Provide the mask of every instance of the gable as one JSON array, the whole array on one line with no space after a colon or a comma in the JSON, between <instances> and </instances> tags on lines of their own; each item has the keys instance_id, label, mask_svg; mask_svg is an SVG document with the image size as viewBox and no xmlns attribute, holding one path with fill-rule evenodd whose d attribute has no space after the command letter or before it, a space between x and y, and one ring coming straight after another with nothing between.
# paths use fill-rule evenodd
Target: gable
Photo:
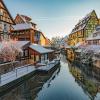
<instances>
[{"instance_id":1,"label":"gable","mask_svg":"<svg viewBox=\"0 0 100 100\"><path fill-rule=\"evenodd\" d=\"M1 7L4 8L3 4L1 2L0 1L0 9Z\"/></svg>"},{"instance_id":2,"label":"gable","mask_svg":"<svg viewBox=\"0 0 100 100\"><path fill-rule=\"evenodd\" d=\"M0 20L6 22L10 24L14 24L13 18L12 17L6 6L2 0L0 0L0 13L1 17L0 15Z\"/></svg>"},{"instance_id":3,"label":"gable","mask_svg":"<svg viewBox=\"0 0 100 100\"><path fill-rule=\"evenodd\" d=\"M25 15L23 15L17 14L16 19L15 17L15 21L17 24L24 23L29 23L32 19L29 17ZM37 24L31 23L35 25Z\"/></svg>"},{"instance_id":4,"label":"gable","mask_svg":"<svg viewBox=\"0 0 100 100\"><path fill-rule=\"evenodd\" d=\"M25 23L22 18L21 18L19 14L18 14L15 19L16 20L14 20L16 24Z\"/></svg>"},{"instance_id":5,"label":"gable","mask_svg":"<svg viewBox=\"0 0 100 100\"><path fill-rule=\"evenodd\" d=\"M95 29L96 25L98 25L99 21L94 13L92 16L91 14L91 17L87 23L86 28ZM90 27L89 28L89 26L90 26Z\"/></svg>"},{"instance_id":6,"label":"gable","mask_svg":"<svg viewBox=\"0 0 100 100\"><path fill-rule=\"evenodd\" d=\"M93 10L91 14L91 17L97 17L96 12Z\"/></svg>"}]
</instances>

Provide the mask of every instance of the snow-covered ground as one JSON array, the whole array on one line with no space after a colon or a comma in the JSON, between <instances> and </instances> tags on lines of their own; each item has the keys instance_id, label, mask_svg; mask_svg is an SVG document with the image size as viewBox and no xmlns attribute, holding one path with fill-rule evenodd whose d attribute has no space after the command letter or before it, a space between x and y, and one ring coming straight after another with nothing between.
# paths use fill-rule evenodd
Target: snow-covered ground
<instances>
[{"instance_id":1,"label":"snow-covered ground","mask_svg":"<svg viewBox=\"0 0 100 100\"><path fill-rule=\"evenodd\" d=\"M59 63L59 59L56 59L52 61L47 64L47 65L36 68L37 67L28 65L26 66L22 66L17 68L13 71L7 73L0 76L0 87L13 81L21 77L23 77L23 76L28 74L36 70L40 70L47 71L54 67L55 65Z\"/></svg>"},{"instance_id":2,"label":"snow-covered ground","mask_svg":"<svg viewBox=\"0 0 100 100\"><path fill-rule=\"evenodd\" d=\"M33 71L35 71L35 67L33 66L27 66L29 67L25 66L27 67L24 66L22 67L16 68L15 70L2 75L1 76L0 80L1 78L0 82L0 86L2 86L6 84L19 78Z\"/></svg>"},{"instance_id":3,"label":"snow-covered ground","mask_svg":"<svg viewBox=\"0 0 100 100\"><path fill-rule=\"evenodd\" d=\"M47 71L54 67L55 65L59 63L59 59L56 59L50 62L45 66L42 66L36 69L40 70L43 70Z\"/></svg>"}]
</instances>

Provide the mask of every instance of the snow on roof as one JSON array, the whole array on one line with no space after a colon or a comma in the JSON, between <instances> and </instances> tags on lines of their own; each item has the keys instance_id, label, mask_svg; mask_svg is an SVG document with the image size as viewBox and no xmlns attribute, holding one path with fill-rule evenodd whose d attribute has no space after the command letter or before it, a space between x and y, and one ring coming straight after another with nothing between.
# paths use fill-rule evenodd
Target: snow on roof
<instances>
[{"instance_id":1,"label":"snow on roof","mask_svg":"<svg viewBox=\"0 0 100 100\"><path fill-rule=\"evenodd\" d=\"M53 50L49 49L47 49L41 46L42 45L35 44L31 44L29 47L34 50L40 53L41 54L53 52Z\"/></svg>"},{"instance_id":2,"label":"snow on roof","mask_svg":"<svg viewBox=\"0 0 100 100\"><path fill-rule=\"evenodd\" d=\"M72 33L76 32L85 28L86 24L87 23L84 24L77 29L77 30L74 28L71 33Z\"/></svg>"},{"instance_id":3,"label":"snow on roof","mask_svg":"<svg viewBox=\"0 0 100 100\"><path fill-rule=\"evenodd\" d=\"M21 48L31 42L29 41L18 41L14 44L17 46L20 48Z\"/></svg>"},{"instance_id":4,"label":"snow on roof","mask_svg":"<svg viewBox=\"0 0 100 100\"><path fill-rule=\"evenodd\" d=\"M89 50L91 50L95 52L100 52L100 45L88 45L86 48L87 52Z\"/></svg>"},{"instance_id":5,"label":"snow on roof","mask_svg":"<svg viewBox=\"0 0 100 100\"><path fill-rule=\"evenodd\" d=\"M23 49L23 47L29 43L31 42L29 41L16 41L14 44L15 46L20 48ZM0 49L1 49L3 45L1 41L0 44Z\"/></svg>"},{"instance_id":6,"label":"snow on roof","mask_svg":"<svg viewBox=\"0 0 100 100\"><path fill-rule=\"evenodd\" d=\"M13 25L14 30L21 30L30 29L34 29L31 23L23 23L19 24Z\"/></svg>"}]
</instances>

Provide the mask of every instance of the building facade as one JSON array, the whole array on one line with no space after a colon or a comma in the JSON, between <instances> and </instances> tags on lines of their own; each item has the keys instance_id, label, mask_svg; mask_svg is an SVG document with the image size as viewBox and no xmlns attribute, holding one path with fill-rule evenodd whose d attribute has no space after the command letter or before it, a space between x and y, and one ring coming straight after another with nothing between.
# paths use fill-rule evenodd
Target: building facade
<instances>
[{"instance_id":1,"label":"building facade","mask_svg":"<svg viewBox=\"0 0 100 100\"><path fill-rule=\"evenodd\" d=\"M32 63L34 63L35 64L39 62L39 63L43 63L48 60L50 61L54 59L54 51L50 49L47 49L40 45L36 44L31 44L29 47L29 51L31 58L30 56Z\"/></svg>"},{"instance_id":2,"label":"building facade","mask_svg":"<svg viewBox=\"0 0 100 100\"><path fill-rule=\"evenodd\" d=\"M4 0L0 0L0 42L3 37L3 33L5 33L3 32L10 33L11 28L12 30L12 26L14 23L14 21L11 15L3 1Z\"/></svg>"},{"instance_id":3,"label":"building facade","mask_svg":"<svg viewBox=\"0 0 100 100\"><path fill-rule=\"evenodd\" d=\"M77 25L76 24L70 35L69 34L68 43L70 46L75 46L78 42L82 42L85 41L88 36L90 36L90 34L94 31L96 27L99 23L99 20L97 16L95 11L94 10L87 15L81 20L79 21Z\"/></svg>"},{"instance_id":4,"label":"building facade","mask_svg":"<svg viewBox=\"0 0 100 100\"><path fill-rule=\"evenodd\" d=\"M13 28L12 32L12 36L13 40L15 37L17 40L21 40L24 41L22 40L27 41L25 40L32 42L30 43L34 43L38 44L43 45L43 46L48 45L47 40L47 39L42 32L38 30L36 24L31 21L32 19L30 17L23 15L17 14L16 19L15 17L15 21L16 25L13 25L14 30Z\"/></svg>"},{"instance_id":5,"label":"building facade","mask_svg":"<svg viewBox=\"0 0 100 100\"><path fill-rule=\"evenodd\" d=\"M89 45L100 45L100 26L97 26L95 31L86 39L86 44Z\"/></svg>"}]
</instances>

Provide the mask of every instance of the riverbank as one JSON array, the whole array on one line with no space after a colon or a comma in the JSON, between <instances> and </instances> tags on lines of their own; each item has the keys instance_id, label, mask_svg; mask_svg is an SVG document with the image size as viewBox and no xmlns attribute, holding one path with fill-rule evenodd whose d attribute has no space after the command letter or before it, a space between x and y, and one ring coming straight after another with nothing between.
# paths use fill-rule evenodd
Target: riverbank
<instances>
[{"instance_id":1,"label":"riverbank","mask_svg":"<svg viewBox=\"0 0 100 100\"><path fill-rule=\"evenodd\" d=\"M48 73L44 73L40 72L34 75L17 86L16 86L12 89L3 94L0 98L0 100L52 100L50 99L55 100L91 100L91 98L91 93L93 97L92 98L95 98L92 100L99 100L100 98L100 93L99 89L98 91L95 91L99 88L100 84L94 84L95 80L93 79L92 72L91 70L87 70L92 74L90 74L91 76L88 75L84 72L78 66L74 66L73 64L68 62L66 59L66 57L62 55L61 57L60 66L57 65L55 70L53 70ZM99 82L98 79L97 81ZM92 89L90 88L93 87ZM99 75L100 77L100 74Z\"/></svg>"},{"instance_id":2,"label":"riverbank","mask_svg":"<svg viewBox=\"0 0 100 100\"><path fill-rule=\"evenodd\" d=\"M26 80L30 77L34 75L39 72L49 73L51 71L55 68L56 68L56 66L60 64L60 60L58 59L56 59L46 65L44 66L38 67L38 68L34 66L30 65L28 65L21 67L17 68L13 71L10 72L3 75L1 75L0 84L0 94L2 94L2 92L8 91L7 90L12 88L12 87L16 86L21 83L25 80Z\"/></svg>"}]
</instances>

